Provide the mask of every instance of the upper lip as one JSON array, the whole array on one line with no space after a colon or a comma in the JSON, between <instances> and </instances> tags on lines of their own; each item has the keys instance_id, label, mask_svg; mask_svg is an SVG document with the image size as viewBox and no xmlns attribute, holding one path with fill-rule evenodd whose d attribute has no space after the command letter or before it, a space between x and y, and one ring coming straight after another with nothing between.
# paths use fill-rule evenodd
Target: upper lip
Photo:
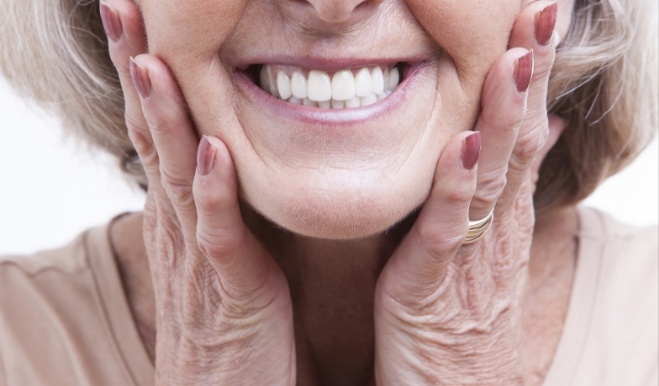
<instances>
[{"instance_id":1,"label":"upper lip","mask_svg":"<svg viewBox=\"0 0 659 386\"><path fill-rule=\"evenodd\" d=\"M272 57L255 58L238 63L235 67L238 71L243 71L253 65L280 65L291 66L328 72L335 72L341 70L375 66L382 65L392 65L398 63L405 63L413 66L429 60L429 58L417 56L413 57L397 57L375 58L328 58L324 57L316 58L308 57L278 56Z\"/></svg>"}]
</instances>

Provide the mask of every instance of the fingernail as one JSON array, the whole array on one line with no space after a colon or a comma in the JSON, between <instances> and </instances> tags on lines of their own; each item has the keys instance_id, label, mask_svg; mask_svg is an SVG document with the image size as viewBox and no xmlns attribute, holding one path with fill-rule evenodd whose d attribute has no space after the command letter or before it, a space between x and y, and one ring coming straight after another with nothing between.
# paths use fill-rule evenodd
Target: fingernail
<instances>
[{"instance_id":1,"label":"fingernail","mask_svg":"<svg viewBox=\"0 0 659 386\"><path fill-rule=\"evenodd\" d=\"M119 40L123 34L123 30L121 20L118 13L107 5L103 0L100 5L100 11L103 25L107 35L111 40L115 42Z\"/></svg>"},{"instance_id":2,"label":"fingernail","mask_svg":"<svg viewBox=\"0 0 659 386\"><path fill-rule=\"evenodd\" d=\"M538 44L543 45L547 45L551 39L555 26L557 18L557 13L558 7L557 3L553 3L546 7L536 15L535 26L535 37Z\"/></svg>"},{"instance_id":3,"label":"fingernail","mask_svg":"<svg viewBox=\"0 0 659 386\"><path fill-rule=\"evenodd\" d=\"M202 136L198 149L197 160L197 164L198 172L203 176L209 175L213 168L215 162L215 158L216 152L210 143L206 136Z\"/></svg>"},{"instance_id":4,"label":"fingernail","mask_svg":"<svg viewBox=\"0 0 659 386\"><path fill-rule=\"evenodd\" d=\"M514 81L516 90L521 93L526 92L530 84L531 79L533 74L534 64L534 58L533 51L529 50L526 54L521 57L517 59L515 66L514 75Z\"/></svg>"},{"instance_id":5,"label":"fingernail","mask_svg":"<svg viewBox=\"0 0 659 386\"><path fill-rule=\"evenodd\" d=\"M478 160L480 154L481 146L481 139L480 132L474 132L474 133L465 138L462 150L462 165L464 169L468 170L472 170L476 164Z\"/></svg>"},{"instance_id":6,"label":"fingernail","mask_svg":"<svg viewBox=\"0 0 659 386\"><path fill-rule=\"evenodd\" d=\"M130 59L130 73L133 83L141 98L144 99L148 98L151 94L151 84L148 73L146 70L137 63L132 56Z\"/></svg>"}]
</instances>

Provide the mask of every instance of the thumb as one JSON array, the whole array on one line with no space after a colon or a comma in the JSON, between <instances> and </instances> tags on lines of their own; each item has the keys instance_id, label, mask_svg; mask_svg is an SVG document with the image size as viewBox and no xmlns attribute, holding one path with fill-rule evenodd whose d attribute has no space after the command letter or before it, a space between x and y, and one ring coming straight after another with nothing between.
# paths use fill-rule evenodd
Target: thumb
<instances>
[{"instance_id":1,"label":"thumb","mask_svg":"<svg viewBox=\"0 0 659 386\"><path fill-rule=\"evenodd\" d=\"M197 242L200 251L218 273L226 301L245 303L258 308L260 302L264 306L272 302L286 287L286 282L279 268L264 247L252 234L244 223L241 215L237 193L237 178L232 160L228 150L222 141L217 138L204 136L199 146L198 165L193 187L193 193L198 213Z\"/></svg>"}]
</instances>

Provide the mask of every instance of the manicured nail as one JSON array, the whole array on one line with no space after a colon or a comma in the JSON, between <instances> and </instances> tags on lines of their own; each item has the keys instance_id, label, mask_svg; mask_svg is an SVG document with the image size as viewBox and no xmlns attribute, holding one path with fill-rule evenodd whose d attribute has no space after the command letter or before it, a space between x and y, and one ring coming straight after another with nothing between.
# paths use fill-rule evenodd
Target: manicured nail
<instances>
[{"instance_id":1,"label":"manicured nail","mask_svg":"<svg viewBox=\"0 0 659 386\"><path fill-rule=\"evenodd\" d=\"M474 133L465 138L462 150L462 165L464 169L468 170L472 170L476 164L478 160L480 154L481 146L481 139L480 132L474 132Z\"/></svg>"},{"instance_id":2,"label":"manicured nail","mask_svg":"<svg viewBox=\"0 0 659 386\"><path fill-rule=\"evenodd\" d=\"M100 7L100 11L103 25L107 35L111 40L115 42L119 40L123 34L123 30L121 20L118 13L107 5L105 1L101 1Z\"/></svg>"},{"instance_id":3,"label":"manicured nail","mask_svg":"<svg viewBox=\"0 0 659 386\"><path fill-rule=\"evenodd\" d=\"M526 92L530 84L531 79L533 74L534 66L534 58L533 51L529 50L526 54L521 57L517 59L515 66L514 75L514 81L516 90L521 93Z\"/></svg>"},{"instance_id":4,"label":"manicured nail","mask_svg":"<svg viewBox=\"0 0 659 386\"><path fill-rule=\"evenodd\" d=\"M213 168L215 162L216 150L212 146L208 140L207 136L202 136L198 149L197 160L197 164L198 172L203 176L209 175Z\"/></svg>"},{"instance_id":5,"label":"manicured nail","mask_svg":"<svg viewBox=\"0 0 659 386\"><path fill-rule=\"evenodd\" d=\"M558 6L556 2L546 7L536 15L535 26L535 38L539 45L546 45L550 42L556 23Z\"/></svg>"},{"instance_id":6,"label":"manicured nail","mask_svg":"<svg viewBox=\"0 0 659 386\"><path fill-rule=\"evenodd\" d=\"M148 73L146 70L137 63L132 56L130 59L130 73L133 83L141 98L144 99L148 98L151 94L151 84Z\"/></svg>"}]
</instances>

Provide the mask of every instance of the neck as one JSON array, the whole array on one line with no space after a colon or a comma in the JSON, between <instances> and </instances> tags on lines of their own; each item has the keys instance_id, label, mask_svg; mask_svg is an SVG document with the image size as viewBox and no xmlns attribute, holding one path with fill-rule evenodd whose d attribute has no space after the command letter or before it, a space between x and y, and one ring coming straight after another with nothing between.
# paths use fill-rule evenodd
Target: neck
<instances>
[{"instance_id":1,"label":"neck","mask_svg":"<svg viewBox=\"0 0 659 386\"><path fill-rule=\"evenodd\" d=\"M375 286L381 270L404 235L408 232L415 215L401 222L386 232L365 238L348 240L329 240L306 237L291 233L273 225L254 213L243 211L250 214L244 217L250 229L265 245L284 272L289 284L295 317L299 384L316 385L324 384L331 385L367 385L373 381L374 341L373 308Z\"/></svg>"}]
</instances>

